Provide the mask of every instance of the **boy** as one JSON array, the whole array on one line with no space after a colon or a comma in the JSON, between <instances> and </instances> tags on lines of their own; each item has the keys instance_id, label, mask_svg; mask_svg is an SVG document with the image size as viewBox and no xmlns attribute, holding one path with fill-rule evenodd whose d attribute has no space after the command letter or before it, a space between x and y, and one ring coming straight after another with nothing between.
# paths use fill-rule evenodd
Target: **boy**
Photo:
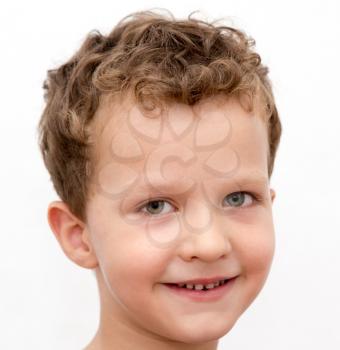
<instances>
[{"instance_id":1,"label":"boy","mask_svg":"<svg viewBox=\"0 0 340 350\"><path fill-rule=\"evenodd\" d=\"M147 11L126 16L107 37L96 32L90 34L72 58L58 68L50 71L44 84L46 104L39 126L40 148L55 189L62 200L52 202L48 209L48 223L67 257L80 266L94 271L97 280L101 307L99 328L86 350L129 349L183 349L212 350L217 348L219 338L227 334L260 292L268 275L274 252L274 230L271 209L275 194L269 183L281 134L281 126L266 68L252 48L255 42L238 29L217 26L194 19L180 20Z\"/></svg>"}]
</instances>

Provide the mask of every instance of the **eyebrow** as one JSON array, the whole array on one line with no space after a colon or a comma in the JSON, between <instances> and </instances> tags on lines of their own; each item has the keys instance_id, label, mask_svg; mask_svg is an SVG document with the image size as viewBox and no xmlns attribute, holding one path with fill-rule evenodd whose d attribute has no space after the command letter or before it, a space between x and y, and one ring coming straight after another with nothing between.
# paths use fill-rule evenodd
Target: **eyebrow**
<instances>
[{"instance_id":1,"label":"eyebrow","mask_svg":"<svg viewBox=\"0 0 340 350\"><path fill-rule=\"evenodd\" d=\"M237 175L232 176L228 178L224 177L216 177L211 179L203 180L204 183L211 184L219 186L220 185L237 185L241 186L248 185L252 185L262 187L266 187L269 183L269 177L256 171L256 174L248 173L241 173ZM140 192L149 192L158 191L166 193L171 193L174 189L178 189L182 187L186 190L190 184L185 184L182 179L172 180L152 181L152 186L148 183L137 181L137 185L134 187L133 191ZM199 185L203 182L199 181L198 183Z\"/></svg>"}]
</instances>

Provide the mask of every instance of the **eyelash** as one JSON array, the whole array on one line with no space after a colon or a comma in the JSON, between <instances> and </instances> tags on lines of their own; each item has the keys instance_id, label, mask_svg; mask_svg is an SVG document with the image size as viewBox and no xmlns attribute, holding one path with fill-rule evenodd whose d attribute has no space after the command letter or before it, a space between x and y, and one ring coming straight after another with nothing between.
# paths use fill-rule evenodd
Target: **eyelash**
<instances>
[{"instance_id":1,"label":"eyelash","mask_svg":"<svg viewBox=\"0 0 340 350\"><path fill-rule=\"evenodd\" d=\"M255 203L260 203L263 199L258 195L257 194L245 191L238 191L228 194L225 198L232 195L239 194L243 194L248 195L252 197L253 203L247 206L235 206L237 207L229 206L232 208L240 209L244 209L249 207L253 205ZM138 208L138 212L142 212L144 215L152 217L159 217L163 215L161 214L151 214L146 212L142 210L146 207L151 203L158 202L166 202L172 205L173 204L169 201L163 198L157 198L149 200Z\"/></svg>"}]
</instances>

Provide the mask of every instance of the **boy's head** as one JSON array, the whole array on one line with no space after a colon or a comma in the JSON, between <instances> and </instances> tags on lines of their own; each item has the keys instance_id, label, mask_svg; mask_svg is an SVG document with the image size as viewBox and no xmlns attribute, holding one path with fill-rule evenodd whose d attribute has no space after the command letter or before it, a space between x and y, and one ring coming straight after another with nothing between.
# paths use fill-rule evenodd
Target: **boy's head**
<instances>
[{"instance_id":1,"label":"boy's head","mask_svg":"<svg viewBox=\"0 0 340 350\"><path fill-rule=\"evenodd\" d=\"M39 125L41 151L56 191L62 200L51 203L48 212L50 226L67 256L78 265L95 270L101 299L101 322L97 335L89 348L122 344L144 344L150 350L166 343L170 345L209 343L214 347L217 339L225 335L259 293L267 277L274 252L274 232L271 209L274 193L269 183L281 134L281 126L266 68L261 63L260 56L251 49L255 42L239 30L193 19L177 20L149 12L134 14L130 21L121 21L107 37L95 32L88 36L79 50L69 61L49 73L45 84L47 104ZM179 289L170 288L165 284L218 276L231 280L224 287L202 292Z\"/></svg>"}]
</instances>

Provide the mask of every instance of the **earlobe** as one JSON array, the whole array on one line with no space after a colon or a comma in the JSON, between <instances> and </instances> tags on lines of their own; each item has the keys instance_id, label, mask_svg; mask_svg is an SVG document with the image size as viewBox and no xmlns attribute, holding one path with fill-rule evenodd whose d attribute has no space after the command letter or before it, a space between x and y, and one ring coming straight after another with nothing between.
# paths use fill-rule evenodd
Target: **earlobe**
<instances>
[{"instance_id":1,"label":"earlobe","mask_svg":"<svg viewBox=\"0 0 340 350\"><path fill-rule=\"evenodd\" d=\"M276 193L274 189L270 189L271 199L272 203L273 203L276 196Z\"/></svg>"},{"instance_id":2,"label":"earlobe","mask_svg":"<svg viewBox=\"0 0 340 350\"><path fill-rule=\"evenodd\" d=\"M61 201L53 201L48 208L48 219L49 225L66 256L75 263L83 267L91 269L99 265L93 248L88 237L88 232L85 224L72 214L66 204Z\"/></svg>"}]
</instances>

